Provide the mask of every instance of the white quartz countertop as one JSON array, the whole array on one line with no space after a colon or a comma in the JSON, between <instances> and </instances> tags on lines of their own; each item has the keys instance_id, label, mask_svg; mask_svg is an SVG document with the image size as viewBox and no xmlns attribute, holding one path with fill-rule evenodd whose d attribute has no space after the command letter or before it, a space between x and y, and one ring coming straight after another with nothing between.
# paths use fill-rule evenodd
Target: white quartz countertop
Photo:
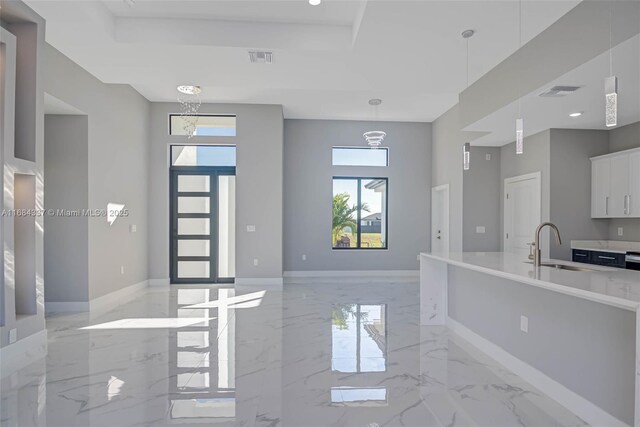
<instances>
[{"instance_id":1,"label":"white quartz countertop","mask_svg":"<svg viewBox=\"0 0 640 427\"><path fill-rule=\"evenodd\" d=\"M542 262L551 262L588 268L595 271L584 272L563 270L550 267L534 267L526 257L518 254L499 252L452 252L448 253L421 253L421 256L440 261L453 265L501 277L593 301L598 302L637 312L640 307L640 271L635 271L562 261L546 259Z\"/></svg>"},{"instance_id":2,"label":"white quartz countertop","mask_svg":"<svg viewBox=\"0 0 640 427\"><path fill-rule=\"evenodd\" d=\"M640 251L640 242L620 241L596 240L571 240L571 249L578 249L594 251L599 251L617 253L625 253L629 251Z\"/></svg>"}]
</instances>

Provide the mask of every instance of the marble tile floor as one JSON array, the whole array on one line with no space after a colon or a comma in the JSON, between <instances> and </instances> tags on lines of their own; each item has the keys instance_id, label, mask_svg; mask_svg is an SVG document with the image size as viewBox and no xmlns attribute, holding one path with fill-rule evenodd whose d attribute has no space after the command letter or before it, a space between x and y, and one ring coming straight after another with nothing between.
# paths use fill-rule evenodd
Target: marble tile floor
<instances>
[{"instance_id":1,"label":"marble tile floor","mask_svg":"<svg viewBox=\"0 0 640 427\"><path fill-rule=\"evenodd\" d=\"M578 426L586 423L442 327L420 327L418 283L368 283L364 280L351 283L322 282L286 285L281 290L253 287L213 286L183 286L166 289L147 288L130 301L95 319L87 314L48 316L49 352L45 359L14 373L2 373L0 426L204 426L364 426Z\"/></svg>"}]
</instances>

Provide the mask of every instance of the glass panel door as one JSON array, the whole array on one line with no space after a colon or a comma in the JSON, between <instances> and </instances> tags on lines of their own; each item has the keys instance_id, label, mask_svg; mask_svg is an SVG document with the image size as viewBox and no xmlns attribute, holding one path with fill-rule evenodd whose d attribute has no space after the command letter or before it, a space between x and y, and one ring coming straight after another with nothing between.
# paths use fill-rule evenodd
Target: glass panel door
<instances>
[{"instance_id":1,"label":"glass panel door","mask_svg":"<svg viewBox=\"0 0 640 427\"><path fill-rule=\"evenodd\" d=\"M171 266L170 271L171 283L207 283L232 282L235 274L235 168L223 167L176 167L171 169Z\"/></svg>"}]
</instances>

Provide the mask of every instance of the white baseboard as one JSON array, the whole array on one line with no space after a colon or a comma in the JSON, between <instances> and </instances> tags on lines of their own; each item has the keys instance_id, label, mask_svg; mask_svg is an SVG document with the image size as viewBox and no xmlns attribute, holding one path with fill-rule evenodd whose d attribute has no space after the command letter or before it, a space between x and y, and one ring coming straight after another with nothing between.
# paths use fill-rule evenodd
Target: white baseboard
<instances>
[{"instance_id":1,"label":"white baseboard","mask_svg":"<svg viewBox=\"0 0 640 427\"><path fill-rule=\"evenodd\" d=\"M283 286L283 278L235 278L235 285L249 285L270 286Z\"/></svg>"},{"instance_id":2,"label":"white baseboard","mask_svg":"<svg viewBox=\"0 0 640 427\"><path fill-rule=\"evenodd\" d=\"M90 312L101 311L107 310L129 300L137 293L141 290L147 288L149 285L148 280L143 281L109 293L100 297L90 300Z\"/></svg>"},{"instance_id":3,"label":"white baseboard","mask_svg":"<svg viewBox=\"0 0 640 427\"><path fill-rule=\"evenodd\" d=\"M149 279L148 282L150 287L156 287L169 286L170 284L170 280L169 278L165 278L163 279Z\"/></svg>"},{"instance_id":4,"label":"white baseboard","mask_svg":"<svg viewBox=\"0 0 640 427\"><path fill-rule=\"evenodd\" d=\"M137 292L149 286L149 281L145 280L99 297L86 302L45 302L45 310L46 314L55 313L84 312L88 311L94 315L98 313L103 312L130 300Z\"/></svg>"},{"instance_id":5,"label":"white baseboard","mask_svg":"<svg viewBox=\"0 0 640 427\"><path fill-rule=\"evenodd\" d=\"M346 271L336 270L322 270L318 271L288 271L284 272L284 278L291 278L336 277L338 278L351 277L361 278L378 277L388 278L391 277L396 278L400 277L407 278L419 278L419 270L350 270Z\"/></svg>"},{"instance_id":6,"label":"white baseboard","mask_svg":"<svg viewBox=\"0 0 640 427\"><path fill-rule=\"evenodd\" d=\"M448 317L446 322L449 329L481 351L489 356L559 403L591 425L613 427L628 425L614 417L596 405L549 377L545 374L514 356L495 344L472 331L452 318Z\"/></svg>"},{"instance_id":7,"label":"white baseboard","mask_svg":"<svg viewBox=\"0 0 640 427\"><path fill-rule=\"evenodd\" d=\"M1 377L8 376L46 356L47 352L47 330L45 329L19 340L14 343L0 349L0 367Z\"/></svg>"}]
</instances>

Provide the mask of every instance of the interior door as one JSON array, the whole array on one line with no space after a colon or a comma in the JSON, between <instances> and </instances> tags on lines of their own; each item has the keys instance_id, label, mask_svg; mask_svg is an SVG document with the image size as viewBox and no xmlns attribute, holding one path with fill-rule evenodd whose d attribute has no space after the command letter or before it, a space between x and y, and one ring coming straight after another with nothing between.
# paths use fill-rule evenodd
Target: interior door
<instances>
[{"instance_id":1,"label":"interior door","mask_svg":"<svg viewBox=\"0 0 640 427\"><path fill-rule=\"evenodd\" d=\"M449 252L449 184L444 185L432 188L432 205L431 244L431 252Z\"/></svg>"},{"instance_id":2,"label":"interior door","mask_svg":"<svg viewBox=\"0 0 640 427\"><path fill-rule=\"evenodd\" d=\"M170 275L171 283L177 284L194 283L224 283L233 282L235 271L235 168L186 167L171 169L171 218L170 241L171 250Z\"/></svg>"},{"instance_id":3,"label":"interior door","mask_svg":"<svg viewBox=\"0 0 640 427\"><path fill-rule=\"evenodd\" d=\"M504 248L505 252L519 253L525 255L529 254L529 244L533 242L536 228L541 222L541 195L540 174L537 173L506 179L504 189Z\"/></svg>"}]
</instances>

